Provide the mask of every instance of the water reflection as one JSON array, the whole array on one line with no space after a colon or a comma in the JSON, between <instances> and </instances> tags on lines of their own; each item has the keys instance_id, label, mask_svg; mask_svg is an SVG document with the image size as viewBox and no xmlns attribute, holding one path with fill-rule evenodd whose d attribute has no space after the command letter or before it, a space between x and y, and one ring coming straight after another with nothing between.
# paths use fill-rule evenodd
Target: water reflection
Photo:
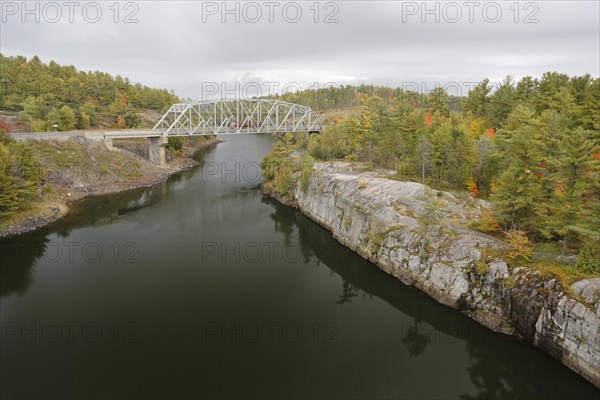
<instances>
[{"instance_id":1,"label":"water reflection","mask_svg":"<svg viewBox=\"0 0 600 400\"><path fill-rule=\"evenodd\" d=\"M471 380L476 389L476 393L465 393L459 397L466 400L482 399L533 398L549 399L574 398L593 398L599 392L591 385L581 385L583 379L529 344L510 337L489 331L465 316L442 305L413 288L404 285L396 279L391 277L367 261L359 258L352 251L338 243L329 231L310 220L298 211L286 208L290 217L285 220L285 233L293 229L289 224L290 218L299 231L301 245L306 257L315 257L342 278L341 294L336 304L346 304L360 299L364 301L376 297L385 301L406 316L412 318L412 322L403 323L402 334L398 339L405 347L411 357L422 357L432 343L463 343L469 360L468 372ZM281 205L273 204L277 212L284 214L283 210L277 210ZM535 374L527 373L538 368Z\"/></svg>"},{"instance_id":2,"label":"water reflection","mask_svg":"<svg viewBox=\"0 0 600 400\"><path fill-rule=\"evenodd\" d=\"M336 304L341 305L351 302L353 298L358 296L359 289L355 287L350 283L344 280L343 283L342 287L343 287L341 296L340 296L338 302L337 300Z\"/></svg>"},{"instance_id":3,"label":"water reflection","mask_svg":"<svg viewBox=\"0 0 600 400\"><path fill-rule=\"evenodd\" d=\"M0 240L0 298L14 293L25 294L32 282L32 268L36 262L43 258L51 261L57 257L57 252L62 251L58 244L51 241L50 236L55 235L60 238L67 238L73 230L89 226L97 227L110 224L128 214L153 205L161 201L169 192L169 186L173 183L166 181L150 188L138 189L108 196L91 197L72 205L72 210L66 217L35 232L20 236Z\"/></svg>"},{"instance_id":4,"label":"water reflection","mask_svg":"<svg viewBox=\"0 0 600 400\"><path fill-rule=\"evenodd\" d=\"M423 353L425 349L431 342L431 338L428 336L422 333L421 322L418 318L414 317L414 322L412 326L407 326L405 330L404 334L401 340L405 346L409 353L411 357L417 356Z\"/></svg>"},{"instance_id":5,"label":"water reflection","mask_svg":"<svg viewBox=\"0 0 600 400\"><path fill-rule=\"evenodd\" d=\"M17 238L3 239L0 243L0 298L15 293L22 295L26 292L32 282L32 267L36 260L43 256L46 250L46 246L49 241L44 234L36 234L29 235L27 243Z\"/></svg>"}]
</instances>

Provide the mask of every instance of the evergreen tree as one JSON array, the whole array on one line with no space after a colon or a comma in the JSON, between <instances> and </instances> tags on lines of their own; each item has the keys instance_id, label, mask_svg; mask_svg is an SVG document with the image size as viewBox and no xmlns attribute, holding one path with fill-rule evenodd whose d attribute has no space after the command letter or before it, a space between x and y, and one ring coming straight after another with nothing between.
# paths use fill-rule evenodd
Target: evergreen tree
<instances>
[{"instance_id":1,"label":"evergreen tree","mask_svg":"<svg viewBox=\"0 0 600 400\"><path fill-rule=\"evenodd\" d=\"M526 76L520 80L517 84L516 89L516 97L518 101L522 104L530 104L533 100L536 95L539 84L539 82L535 79L530 76Z\"/></svg>"},{"instance_id":2,"label":"evergreen tree","mask_svg":"<svg viewBox=\"0 0 600 400\"><path fill-rule=\"evenodd\" d=\"M0 217L4 217L12 214L17 211L26 209L37 196L40 182L39 165L33 156L31 148L28 143L16 143L9 139L6 134L0 131L0 137L4 137L0 142Z\"/></svg>"},{"instance_id":3,"label":"evergreen tree","mask_svg":"<svg viewBox=\"0 0 600 400\"><path fill-rule=\"evenodd\" d=\"M492 198L496 205L495 210L499 220L512 230L517 229L526 229L531 232L540 233L540 217L546 213L545 207L546 203L543 194L543 182L545 178L542 164L545 152L545 145L540 133L539 122L533 116L533 111L524 106L518 106L508 118L507 129L499 131L498 136L499 148L502 160L502 172L496 183L492 185Z\"/></svg>"},{"instance_id":4,"label":"evergreen tree","mask_svg":"<svg viewBox=\"0 0 600 400\"><path fill-rule=\"evenodd\" d=\"M489 112L487 113L490 124L492 127L497 128L503 126L508 116L512 111L515 106L517 100L516 91L513 82L512 76L507 76L491 97L490 101Z\"/></svg>"},{"instance_id":5,"label":"evergreen tree","mask_svg":"<svg viewBox=\"0 0 600 400\"><path fill-rule=\"evenodd\" d=\"M581 129L569 132L563 136L558 157L555 161L557 170L552 179L555 184L555 198L551 205L552 215L551 221L555 231L563 239L563 254L565 254L569 244L575 236L590 238L600 236L600 225L595 227L590 226L587 219L588 215L586 211L589 207L588 195L592 193L594 188L600 186L600 163L592 157L597 148L588 139L586 132Z\"/></svg>"},{"instance_id":6,"label":"evergreen tree","mask_svg":"<svg viewBox=\"0 0 600 400\"><path fill-rule=\"evenodd\" d=\"M23 103L23 111L20 115L20 120L25 123L29 123L34 120L44 120L47 116L49 107L46 101L43 97L28 96Z\"/></svg>"},{"instance_id":7,"label":"evergreen tree","mask_svg":"<svg viewBox=\"0 0 600 400\"><path fill-rule=\"evenodd\" d=\"M75 129L77 122L77 118L75 113L69 106L65 105L60 108L58 114L60 123L59 123L61 131L67 131Z\"/></svg>"},{"instance_id":8,"label":"evergreen tree","mask_svg":"<svg viewBox=\"0 0 600 400\"><path fill-rule=\"evenodd\" d=\"M0 143L0 217L4 217L12 214L19 209L20 200L19 195L19 186L16 178L13 173L13 168L15 161L15 157L10 152L8 147L2 143Z\"/></svg>"},{"instance_id":9,"label":"evergreen tree","mask_svg":"<svg viewBox=\"0 0 600 400\"><path fill-rule=\"evenodd\" d=\"M469 113L476 117L487 117L489 111L490 99L489 95L491 91L491 88L489 84L489 79L485 79L481 82L469 92L467 98L463 103L462 107L464 113Z\"/></svg>"},{"instance_id":10,"label":"evergreen tree","mask_svg":"<svg viewBox=\"0 0 600 400\"><path fill-rule=\"evenodd\" d=\"M363 154L366 140L366 135L371 128L372 127L370 117L367 113L363 113L359 116L348 118L345 124L347 132L348 140L347 146L349 150L349 154L345 157L349 160L359 160Z\"/></svg>"},{"instance_id":11,"label":"evergreen tree","mask_svg":"<svg viewBox=\"0 0 600 400\"><path fill-rule=\"evenodd\" d=\"M92 126L96 126L98 122L97 119L97 108L95 104L92 102L88 101L79 107L79 110L81 114L85 114L88 116L90 125Z\"/></svg>"},{"instance_id":12,"label":"evergreen tree","mask_svg":"<svg viewBox=\"0 0 600 400\"><path fill-rule=\"evenodd\" d=\"M428 140L431 150L430 158L433 170L433 174L436 181L447 181L447 174L449 170L448 159L448 155L452 145L452 127L449 121L442 124L430 134Z\"/></svg>"},{"instance_id":13,"label":"evergreen tree","mask_svg":"<svg viewBox=\"0 0 600 400\"><path fill-rule=\"evenodd\" d=\"M445 89L437 87L427 95L427 111L433 114L437 112L444 116L449 116L449 97Z\"/></svg>"}]
</instances>

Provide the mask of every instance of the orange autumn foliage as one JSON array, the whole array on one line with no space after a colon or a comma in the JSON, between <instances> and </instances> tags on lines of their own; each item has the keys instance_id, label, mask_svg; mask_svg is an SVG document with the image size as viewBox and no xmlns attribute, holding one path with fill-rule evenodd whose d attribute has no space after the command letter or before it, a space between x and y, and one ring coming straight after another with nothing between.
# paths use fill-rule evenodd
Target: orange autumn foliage
<instances>
[{"instance_id":1,"label":"orange autumn foliage","mask_svg":"<svg viewBox=\"0 0 600 400\"><path fill-rule=\"evenodd\" d=\"M125 129L126 122L123 116L121 115L119 115L117 119L117 128L123 129L124 127Z\"/></svg>"},{"instance_id":2,"label":"orange autumn foliage","mask_svg":"<svg viewBox=\"0 0 600 400\"><path fill-rule=\"evenodd\" d=\"M487 234L494 235L501 233L501 228L499 224L492 214L489 210L484 210L480 218L476 222L472 224L473 229L475 229L479 231Z\"/></svg>"},{"instance_id":3,"label":"orange autumn foliage","mask_svg":"<svg viewBox=\"0 0 600 400\"><path fill-rule=\"evenodd\" d=\"M485 134L486 132L486 136L490 138L494 138L495 136L495 129L493 128L487 128Z\"/></svg>"},{"instance_id":4,"label":"orange autumn foliage","mask_svg":"<svg viewBox=\"0 0 600 400\"><path fill-rule=\"evenodd\" d=\"M472 181L468 183L468 190L471 196L471 197L476 198L480 192L477 186L476 182Z\"/></svg>"},{"instance_id":5,"label":"orange autumn foliage","mask_svg":"<svg viewBox=\"0 0 600 400\"><path fill-rule=\"evenodd\" d=\"M429 127L432 125L433 117L428 113L426 114L425 115L425 124L428 128Z\"/></svg>"}]
</instances>

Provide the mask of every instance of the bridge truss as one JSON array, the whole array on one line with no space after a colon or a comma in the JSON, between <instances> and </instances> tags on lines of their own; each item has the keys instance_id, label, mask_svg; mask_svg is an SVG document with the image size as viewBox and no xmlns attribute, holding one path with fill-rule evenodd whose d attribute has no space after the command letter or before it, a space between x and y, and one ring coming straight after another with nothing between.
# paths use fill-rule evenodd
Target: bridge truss
<instances>
[{"instance_id":1,"label":"bridge truss","mask_svg":"<svg viewBox=\"0 0 600 400\"><path fill-rule=\"evenodd\" d=\"M282 101L258 99L239 99L186 103L173 104L154 127L153 130L161 132L162 136L193 135L236 134L247 133L275 133L300 132L319 133L323 129L311 108L296 104Z\"/></svg>"}]
</instances>

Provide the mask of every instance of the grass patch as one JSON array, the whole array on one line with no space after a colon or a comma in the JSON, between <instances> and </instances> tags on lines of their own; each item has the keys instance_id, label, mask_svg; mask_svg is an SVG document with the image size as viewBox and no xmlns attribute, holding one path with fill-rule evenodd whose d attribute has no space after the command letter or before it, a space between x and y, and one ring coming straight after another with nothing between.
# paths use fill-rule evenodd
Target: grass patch
<instances>
[{"instance_id":1,"label":"grass patch","mask_svg":"<svg viewBox=\"0 0 600 400\"><path fill-rule=\"evenodd\" d=\"M585 279L594 278L595 276L591 274L586 274L579 271L574 266L557 263L547 263L534 261L526 264L526 266L531 267L541 272L543 277L550 278L551 275L556 275L560 280L567 291L569 286L578 281Z\"/></svg>"},{"instance_id":2,"label":"grass patch","mask_svg":"<svg viewBox=\"0 0 600 400\"><path fill-rule=\"evenodd\" d=\"M352 220L349 216L345 216L343 222L345 230L349 230L352 224Z\"/></svg>"},{"instance_id":3,"label":"grass patch","mask_svg":"<svg viewBox=\"0 0 600 400\"><path fill-rule=\"evenodd\" d=\"M66 167L74 165L84 165L89 162L84 146L74 140L66 140L68 141L58 142L32 141L34 151L40 160L44 160L46 163L56 165L60 167Z\"/></svg>"},{"instance_id":4,"label":"grass patch","mask_svg":"<svg viewBox=\"0 0 600 400\"><path fill-rule=\"evenodd\" d=\"M365 189L367 186L368 185L367 180L361 177L359 178L358 189L360 190Z\"/></svg>"},{"instance_id":5,"label":"grass patch","mask_svg":"<svg viewBox=\"0 0 600 400\"><path fill-rule=\"evenodd\" d=\"M534 248L534 252L538 253L542 253L556 255L561 255L562 249L562 244L557 241L551 242L539 242L533 244Z\"/></svg>"}]
</instances>

